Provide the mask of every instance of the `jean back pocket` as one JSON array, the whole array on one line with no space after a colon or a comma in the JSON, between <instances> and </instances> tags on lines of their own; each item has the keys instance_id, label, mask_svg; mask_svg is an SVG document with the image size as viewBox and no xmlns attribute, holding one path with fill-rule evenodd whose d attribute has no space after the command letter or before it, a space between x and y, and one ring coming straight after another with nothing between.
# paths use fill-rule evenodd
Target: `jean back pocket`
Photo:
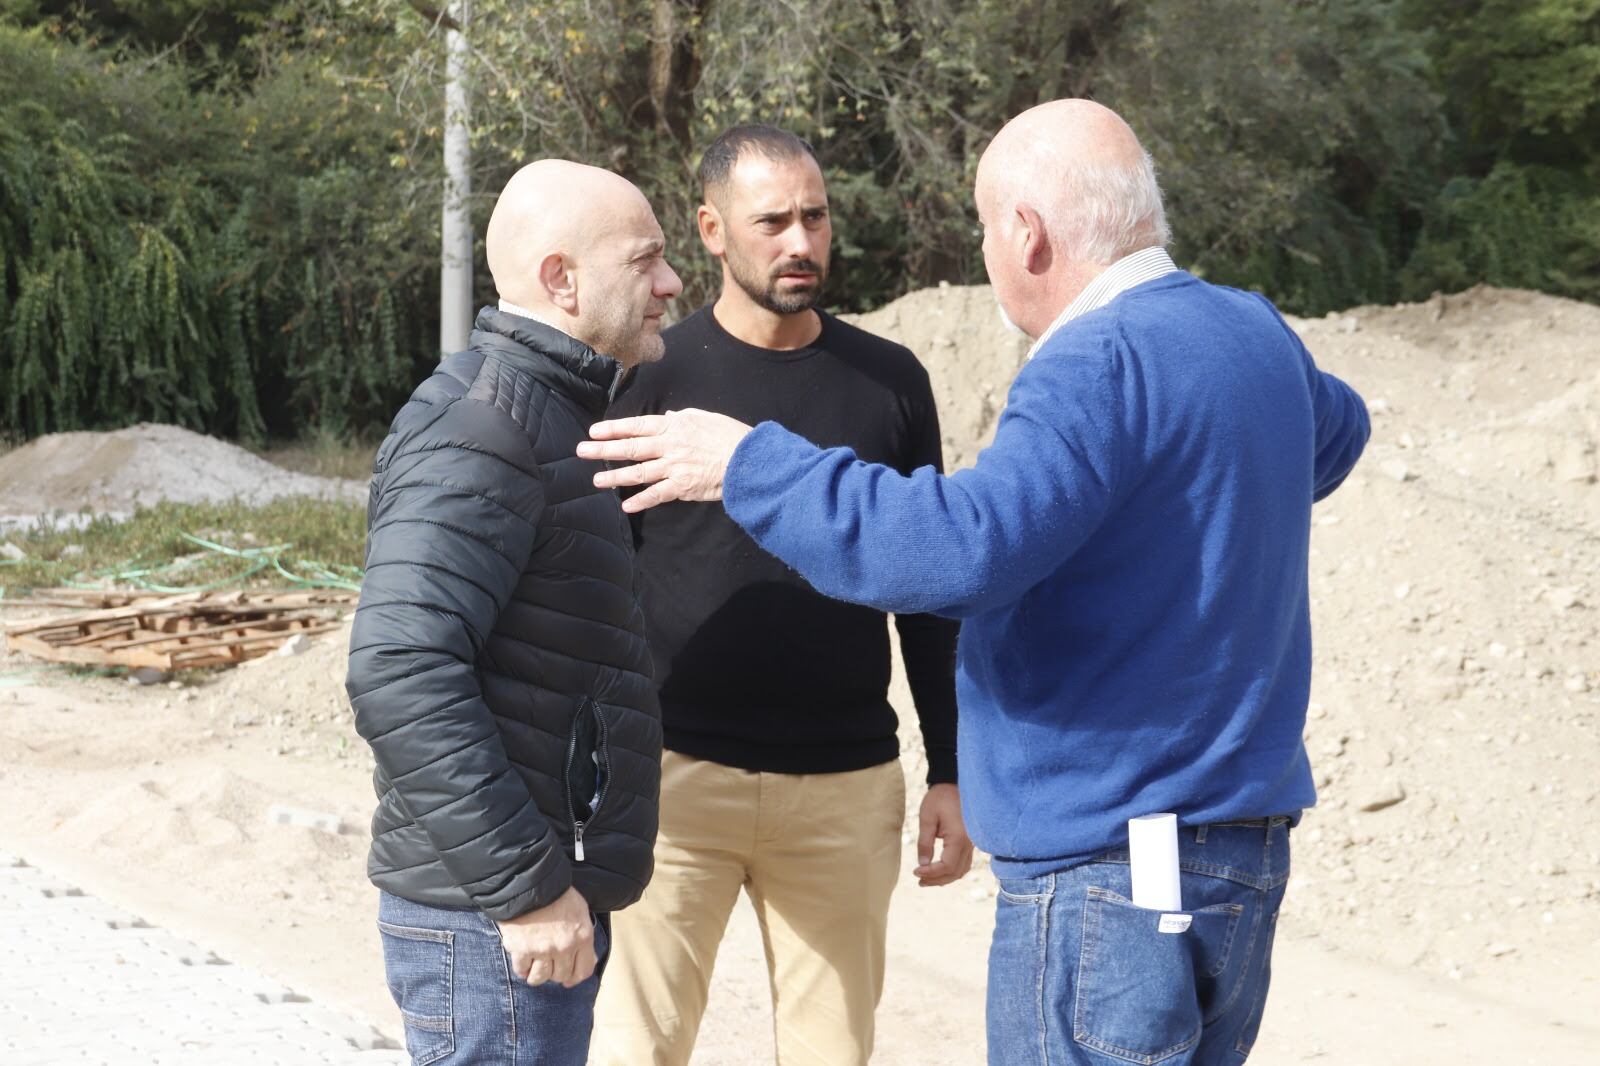
<instances>
[{"instance_id":1,"label":"jean back pocket","mask_svg":"<svg viewBox=\"0 0 1600 1066\"><path fill-rule=\"evenodd\" d=\"M1198 1041L1217 991L1218 980L1227 969L1244 906L1227 902L1163 918L1163 912L1139 907L1113 893L1097 887L1087 888L1073 1018L1074 1039L1082 1045L1123 1060L1149 1066L1187 1050Z\"/></svg>"},{"instance_id":2,"label":"jean back pocket","mask_svg":"<svg viewBox=\"0 0 1600 1066\"><path fill-rule=\"evenodd\" d=\"M402 1015L407 1049L415 1066L425 1066L451 1054L455 1047L452 998L453 994L454 933L450 931L405 926L379 921L388 987Z\"/></svg>"}]
</instances>

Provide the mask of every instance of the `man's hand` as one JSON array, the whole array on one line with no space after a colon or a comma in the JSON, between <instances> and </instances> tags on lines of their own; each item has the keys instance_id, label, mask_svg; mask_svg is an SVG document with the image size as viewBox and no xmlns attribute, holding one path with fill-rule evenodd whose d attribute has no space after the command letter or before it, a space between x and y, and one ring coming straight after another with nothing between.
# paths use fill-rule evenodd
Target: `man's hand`
<instances>
[{"instance_id":1,"label":"man's hand","mask_svg":"<svg viewBox=\"0 0 1600 1066\"><path fill-rule=\"evenodd\" d=\"M724 476L735 449L751 427L720 414L691 409L658 415L634 417L595 423L590 430L592 440L578 444L577 454L582 458L610 461L631 461L636 465L597 473L592 481L600 488L646 485L651 486L623 501L623 510L633 514L672 500L709 501L721 500Z\"/></svg>"},{"instance_id":2,"label":"man's hand","mask_svg":"<svg viewBox=\"0 0 1600 1066\"><path fill-rule=\"evenodd\" d=\"M593 921L586 899L574 888L570 888L551 904L509 920L497 922L504 949L510 957L516 975L534 987L552 980L570 989L590 977L597 966Z\"/></svg>"},{"instance_id":3,"label":"man's hand","mask_svg":"<svg viewBox=\"0 0 1600 1066\"><path fill-rule=\"evenodd\" d=\"M961 812L958 787L953 784L937 784L930 787L921 804L919 814L918 865L913 871L922 887L944 886L958 880L971 869L974 848L966 832ZM934 862L934 844L937 839L944 840L938 862Z\"/></svg>"}]
</instances>

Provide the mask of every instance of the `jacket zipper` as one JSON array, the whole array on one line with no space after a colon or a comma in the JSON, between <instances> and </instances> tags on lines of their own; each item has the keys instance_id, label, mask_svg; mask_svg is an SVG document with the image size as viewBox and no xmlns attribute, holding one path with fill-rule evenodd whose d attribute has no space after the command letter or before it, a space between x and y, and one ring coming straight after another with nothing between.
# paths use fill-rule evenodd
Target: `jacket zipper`
<instances>
[{"instance_id":1,"label":"jacket zipper","mask_svg":"<svg viewBox=\"0 0 1600 1066\"><path fill-rule=\"evenodd\" d=\"M584 834L588 825L594 821L603 805L610 782L611 768L606 742L607 736L607 724L597 702L586 696L580 710L587 709L593 713L597 726L595 746L600 774L596 798L587 821L578 818L572 799L571 770L577 755L577 741L578 737L576 725L569 740L567 758L564 765L563 784L569 815L573 825L574 841L574 863L585 862Z\"/></svg>"}]
</instances>

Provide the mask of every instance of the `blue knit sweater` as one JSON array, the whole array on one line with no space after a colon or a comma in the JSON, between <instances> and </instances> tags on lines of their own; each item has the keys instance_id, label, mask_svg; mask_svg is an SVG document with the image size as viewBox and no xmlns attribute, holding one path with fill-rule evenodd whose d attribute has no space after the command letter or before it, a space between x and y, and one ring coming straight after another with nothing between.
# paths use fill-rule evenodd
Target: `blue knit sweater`
<instances>
[{"instance_id":1,"label":"blue knit sweater","mask_svg":"<svg viewBox=\"0 0 1600 1066\"><path fill-rule=\"evenodd\" d=\"M1066 324L1016 376L993 443L971 468L945 477L926 467L909 476L858 461L848 449L823 450L767 421L738 446L723 485L726 511L760 543L828 595L897 612L938 612L963 619L958 656L959 754L964 812L970 833L1004 876L1049 872L1125 843L1128 817L1173 810L1186 825L1295 812L1314 803L1315 793L1302 735L1312 661L1306 570L1311 506L1338 486L1357 460L1370 432L1364 404L1350 387L1316 368L1308 352L1266 299L1177 273L1131 288L1106 307Z\"/></svg>"}]
</instances>

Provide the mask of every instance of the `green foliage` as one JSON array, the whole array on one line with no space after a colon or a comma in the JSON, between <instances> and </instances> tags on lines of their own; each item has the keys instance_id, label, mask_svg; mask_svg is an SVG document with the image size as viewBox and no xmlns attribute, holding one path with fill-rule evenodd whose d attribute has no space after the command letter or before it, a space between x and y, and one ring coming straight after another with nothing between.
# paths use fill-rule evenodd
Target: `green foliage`
<instances>
[{"instance_id":1,"label":"green foliage","mask_svg":"<svg viewBox=\"0 0 1600 1066\"><path fill-rule=\"evenodd\" d=\"M8 533L5 538L23 550L27 558L0 569L0 596L18 594L21 590L92 581L108 574L165 568L182 559L173 581L188 586L225 581L249 568L249 564L223 553L203 549L190 536L244 551L279 545L282 563L297 575L323 568L341 571L364 564L365 510L360 505L305 497L286 497L257 508L237 503L211 504L162 504L136 510L131 517L122 520L100 517L77 529L52 524ZM269 568L252 575L252 583L281 586L288 582L283 575Z\"/></svg>"},{"instance_id":2,"label":"green foliage","mask_svg":"<svg viewBox=\"0 0 1600 1066\"><path fill-rule=\"evenodd\" d=\"M979 153L1006 120L1031 104L1066 95L1097 98L1126 114L1159 163L1180 261L1213 279L1263 290L1303 315L1490 281L1600 299L1600 0L784 0L473 0L467 29L478 233L502 184L518 166L545 155L579 159L626 173L652 198L691 307L714 295L721 274L696 237L694 167L703 145L732 122L784 124L816 145L833 198L837 242L829 304L858 311L932 282L984 280L970 189ZM244 438L375 435L434 357L445 35L432 5L405 0L0 0L0 439L154 418ZM476 288L483 303L495 295L480 253Z\"/></svg>"},{"instance_id":3,"label":"green foliage","mask_svg":"<svg viewBox=\"0 0 1600 1066\"><path fill-rule=\"evenodd\" d=\"M1404 295L1417 300L1438 289L1456 290L1480 283L1561 293L1592 300L1600 296L1600 173L1576 174L1564 169L1501 163L1482 179L1456 178L1445 187L1427 223L1422 240L1404 275Z\"/></svg>"},{"instance_id":4,"label":"green foliage","mask_svg":"<svg viewBox=\"0 0 1600 1066\"><path fill-rule=\"evenodd\" d=\"M0 383L0 433L26 434L154 420L252 440L313 428L370 433L383 423L431 361L436 240L402 197L375 197L374 182L387 179L396 129L380 95L349 84L313 56L285 56L244 91L195 90L170 64L109 61L78 46L0 28Z\"/></svg>"},{"instance_id":5,"label":"green foliage","mask_svg":"<svg viewBox=\"0 0 1600 1066\"><path fill-rule=\"evenodd\" d=\"M1411 296L1483 282L1526 287L1591 300L1600 297L1600 0L1408 0L1407 13L1414 24L1428 27L1436 79L1446 99L1445 110L1454 132L1444 179L1429 205L1419 246L1402 274L1404 291Z\"/></svg>"}]
</instances>

